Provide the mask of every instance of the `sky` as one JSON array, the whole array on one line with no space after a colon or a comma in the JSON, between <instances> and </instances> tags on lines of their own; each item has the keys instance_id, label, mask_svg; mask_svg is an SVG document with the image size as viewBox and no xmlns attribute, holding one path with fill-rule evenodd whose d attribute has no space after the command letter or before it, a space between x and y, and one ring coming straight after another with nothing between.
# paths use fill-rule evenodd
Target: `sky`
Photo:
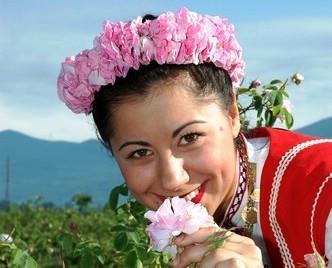
<instances>
[{"instance_id":1,"label":"sky","mask_svg":"<svg viewBox=\"0 0 332 268\"><path fill-rule=\"evenodd\" d=\"M276 78L285 79L297 72L304 76L304 82L300 87L294 86L289 87L295 121L294 129L303 126L332 115L332 0L302 1L260 1L256 0L248 1L155 1L151 0L131 1L94 1L74 0L70 1L60 0L54 1L0 0L0 131L8 129L16 130L35 137L51 140L63 140L79 142L96 137L95 130L91 116L73 114L57 97L56 81L60 70L60 65L66 56L74 55L84 49L92 47L93 38L100 34L102 22L107 19L111 21L128 20L148 13L157 15L165 11L175 11L184 5L191 10L204 14L224 16L235 26L238 40L243 49L243 54L246 65L245 85L249 84L251 80L258 79L264 83Z\"/></svg>"}]
</instances>

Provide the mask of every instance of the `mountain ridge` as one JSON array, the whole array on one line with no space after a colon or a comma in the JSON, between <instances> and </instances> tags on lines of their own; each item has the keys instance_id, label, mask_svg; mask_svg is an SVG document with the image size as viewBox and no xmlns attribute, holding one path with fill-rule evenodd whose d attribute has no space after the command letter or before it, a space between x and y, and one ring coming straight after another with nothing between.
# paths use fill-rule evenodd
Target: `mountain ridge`
<instances>
[{"instance_id":1,"label":"mountain ridge","mask_svg":"<svg viewBox=\"0 0 332 268\"><path fill-rule=\"evenodd\" d=\"M295 131L308 135L312 135L314 136L328 138L332 138L332 116L331 116L312 123L297 129Z\"/></svg>"},{"instance_id":2,"label":"mountain ridge","mask_svg":"<svg viewBox=\"0 0 332 268\"><path fill-rule=\"evenodd\" d=\"M0 162L0 174L6 174L6 162L8 158L10 162L10 201L21 202L30 199L37 195L42 195L47 200L59 205L69 202L75 193L82 192L92 195L96 205L102 205L107 201L110 190L116 185L122 183L122 176L114 160L102 145L96 140L92 140L87 142L77 143L62 141L49 141L31 137L15 131L8 130L0 132ZM0 187L0 200L4 198L4 192L1 191L6 187ZM0 186L4 185L4 180L0 177Z\"/></svg>"}]
</instances>

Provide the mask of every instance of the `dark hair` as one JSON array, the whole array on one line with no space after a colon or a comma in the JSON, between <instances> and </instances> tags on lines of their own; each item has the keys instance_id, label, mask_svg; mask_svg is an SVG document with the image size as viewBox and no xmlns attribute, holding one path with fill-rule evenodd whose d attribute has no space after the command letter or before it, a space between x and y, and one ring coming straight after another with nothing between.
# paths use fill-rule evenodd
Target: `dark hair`
<instances>
[{"instance_id":1,"label":"dark hair","mask_svg":"<svg viewBox=\"0 0 332 268\"><path fill-rule=\"evenodd\" d=\"M149 65L141 66L138 70L130 69L126 77L117 79L114 85L109 84L101 87L100 91L95 93L95 97L92 110L93 118L99 133L99 139L107 148L111 150L109 142L110 137L115 133L112 124L112 116L118 105L127 101L133 100L138 97L143 98L147 96L150 92L151 86L155 83L177 78L180 74L187 73L193 81L195 86L190 88L193 95L199 97L210 96L214 94L219 102L226 111L229 111L234 102L234 96L231 79L226 70L217 67L212 63L206 63L198 65L191 64L181 65L176 65L168 64L160 65L153 61Z\"/></svg>"},{"instance_id":2,"label":"dark hair","mask_svg":"<svg viewBox=\"0 0 332 268\"><path fill-rule=\"evenodd\" d=\"M111 151L110 139L114 133L114 129L112 123L113 115L118 105L127 101L133 100L139 97L144 98L150 93L151 86L158 82L164 82L170 79L175 79L182 74L188 74L195 86L189 88L194 96L201 97L210 96L214 94L221 105L228 112L234 103L234 96L231 79L228 73L224 69L216 67L213 63L205 63L197 65L191 64L176 65L172 64L166 64L160 65L153 60L149 65L140 66L139 70L130 69L125 78L117 78L114 85L109 84L101 87L100 91L95 93L92 112L94 121L97 129L97 135L102 144ZM157 17L149 14L143 17L143 22L147 20L152 20Z\"/></svg>"}]
</instances>

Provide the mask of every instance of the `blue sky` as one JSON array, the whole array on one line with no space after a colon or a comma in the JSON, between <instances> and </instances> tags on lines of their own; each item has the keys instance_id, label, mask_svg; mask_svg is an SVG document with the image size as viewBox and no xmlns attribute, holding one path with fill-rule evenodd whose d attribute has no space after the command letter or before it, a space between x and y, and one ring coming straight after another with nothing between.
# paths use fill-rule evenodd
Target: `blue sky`
<instances>
[{"instance_id":1,"label":"blue sky","mask_svg":"<svg viewBox=\"0 0 332 268\"><path fill-rule=\"evenodd\" d=\"M90 116L72 114L56 97L56 80L64 57L75 54L83 49L91 47L93 38L100 33L102 21L108 19L112 21L127 20L147 13L158 14L167 10L175 11L182 6L201 13L226 17L235 25L238 39L243 48L243 53L246 64L246 83L256 78L266 82L274 78L284 79L296 72L303 74L306 81L299 87L293 86L289 88L295 119L295 128L299 127L332 115L332 1L327 0L307 1L202 1L89 1L50 1L0 0L0 130L12 129L44 139L79 141L95 137L94 127Z\"/></svg>"}]
</instances>

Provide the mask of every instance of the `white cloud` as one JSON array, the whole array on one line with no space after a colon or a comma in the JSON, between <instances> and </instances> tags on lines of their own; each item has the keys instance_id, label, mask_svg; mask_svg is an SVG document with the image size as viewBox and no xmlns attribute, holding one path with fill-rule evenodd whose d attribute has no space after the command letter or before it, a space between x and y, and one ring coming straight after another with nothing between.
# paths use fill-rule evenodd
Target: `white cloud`
<instances>
[{"instance_id":1,"label":"white cloud","mask_svg":"<svg viewBox=\"0 0 332 268\"><path fill-rule=\"evenodd\" d=\"M92 138L96 138L93 122L91 117L89 116L73 114L60 104L53 109L43 110L38 113L32 112L29 107L18 109L6 105L0 101L0 131L8 129L16 130L35 137L51 140L64 140L75 141L77 142Z\"/></svg>"}]
</instances>

